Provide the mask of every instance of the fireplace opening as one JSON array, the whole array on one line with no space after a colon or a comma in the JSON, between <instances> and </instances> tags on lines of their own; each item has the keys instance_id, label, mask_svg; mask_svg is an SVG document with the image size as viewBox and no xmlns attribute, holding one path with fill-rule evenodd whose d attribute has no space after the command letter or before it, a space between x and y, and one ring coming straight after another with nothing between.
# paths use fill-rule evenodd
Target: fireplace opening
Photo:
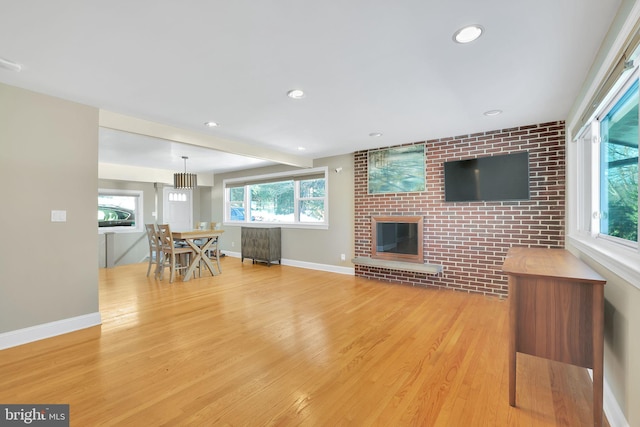
<instances>
[{"instance_id":1,"label":"fireplace opening","mask_svg":"<svg viewBox=\"0 0 640 427\"><path fill-rule=\"evenodd\" d=\"M385 216L383 217L372 217L372 241L371 258L410 262L423 263L423 217L403 216Z\"/></svg>"}]
</instances>

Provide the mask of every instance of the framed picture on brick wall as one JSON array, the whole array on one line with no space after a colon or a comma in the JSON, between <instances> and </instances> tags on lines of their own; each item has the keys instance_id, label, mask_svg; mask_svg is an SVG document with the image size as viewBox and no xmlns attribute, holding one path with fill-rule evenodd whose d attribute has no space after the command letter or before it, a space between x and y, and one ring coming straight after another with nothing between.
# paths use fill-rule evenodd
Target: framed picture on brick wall
<instances>
[{"instance_id":1,"label":"framed picture on brick wall","mask_svg":"<svg viewBox=\"0 0 640 427\"><path fill-rule=\"evenodd\" d=\"M412 192L418 192L425 191L425 157L424 144L414 144L416 145L401 146L369 151L368 156L368 191L370 194Z\"/></svg>"}]
</instances>

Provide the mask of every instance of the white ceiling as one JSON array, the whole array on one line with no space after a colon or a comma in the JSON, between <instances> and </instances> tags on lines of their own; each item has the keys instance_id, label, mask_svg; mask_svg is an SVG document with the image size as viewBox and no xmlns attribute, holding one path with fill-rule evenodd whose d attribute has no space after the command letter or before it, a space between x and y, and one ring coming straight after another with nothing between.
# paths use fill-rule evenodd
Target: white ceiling
<instances>
[{"instance_id":1,"label":"white ceiling","mask_svg":"<svg viewBox=\"0 0 640 427\"><path fill-rule=\"evenodd\" d=\"M147 168L164 169L180 172L185 170L185 162L182 156L189 157L186 161L187 172L194 173L221 173L257 167L272 165L274 162L218 151L197 146L180 143L122 131L105 128L99 128L99 159L101 163L115 164Z\"/></svg>"},{"instance_id":2,"label":"white ceiling","mask_svg":"<svg viewBox=\"0 0 640 427\"><path fill-rule=\"evenodd\" d=\"M359 150L555 120L565 119L599 46L620 4L620 0L447 0L340 0L223 1L219 0L149 0L96 2L83 0L0 0L0 57L20 63L24 69L18 73L0 69L0 82L91 105L105 110L284 153L312 158L343 154ZM235 164L236 156L221 158L222 153L168 142L104 129L100 134L100 161L170 169L183 168L182 155L189 155L188 170L220 172L215 165L223 165L229 170L263 165L259 163ZM451 37L458 28L471 23L482 24L486 33L478 40L467 45L454 44ZM305 99L290 100L285 93L292 88L304 89ZM491 118L482 113L497 108L505 113ZM208 129L202 124L212 119L221 126ZM369 137L372 132L384 133L380 138Z\"/></svg>"}]
</instances>

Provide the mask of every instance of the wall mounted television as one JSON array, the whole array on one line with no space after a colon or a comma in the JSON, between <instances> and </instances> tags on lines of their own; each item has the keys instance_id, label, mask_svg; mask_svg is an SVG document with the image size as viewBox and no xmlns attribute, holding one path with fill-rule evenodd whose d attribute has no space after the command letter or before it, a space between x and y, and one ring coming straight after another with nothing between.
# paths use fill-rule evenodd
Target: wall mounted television
<instances>
[{"instance_id":1,"label":"wall mounted television","mask_svg":"<svg viewBox=\"0 0 640 427\"><path fill-rule=\"evenodd\" d=\"M521 152L512 154L491 156L465 160L444 162L445 202L479 201L499 201L526 200L530 199L529 184L529 152Z\"/></svg>"}]
</instances>

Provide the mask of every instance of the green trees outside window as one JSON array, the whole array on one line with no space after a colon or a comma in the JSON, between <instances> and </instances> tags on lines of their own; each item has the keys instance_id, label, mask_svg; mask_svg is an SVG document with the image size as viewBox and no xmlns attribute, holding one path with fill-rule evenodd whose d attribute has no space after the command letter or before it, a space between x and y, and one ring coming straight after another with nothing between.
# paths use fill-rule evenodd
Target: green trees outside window
<instances>
[{"instance_id":1,"label":"green trees outside window","mask_svg":"<svg viewBox=\"0 0 640 427\"><path fill-rule=\"evenodd\" d=\"M634 242L638 242L638 118L639 110L638 79L615 104L601 121L600 186L600 233Z\"/></svg>"},{"instance_id":2,"label":"green trees outside window","mask_svg":"<svg viewBox=\"0 0 640 427\"><path fill-rule=\"evenodd\" d=\"M326 172L314 171L310 174L298 176L294 175L284 176L265 176L254 179L249 178L245 181L225 183L225 188L227 196L225 200L226 220L232 222L290 224L326 225L327 219L326 215L327 201Z\"/></svg>"}]
</instances>

